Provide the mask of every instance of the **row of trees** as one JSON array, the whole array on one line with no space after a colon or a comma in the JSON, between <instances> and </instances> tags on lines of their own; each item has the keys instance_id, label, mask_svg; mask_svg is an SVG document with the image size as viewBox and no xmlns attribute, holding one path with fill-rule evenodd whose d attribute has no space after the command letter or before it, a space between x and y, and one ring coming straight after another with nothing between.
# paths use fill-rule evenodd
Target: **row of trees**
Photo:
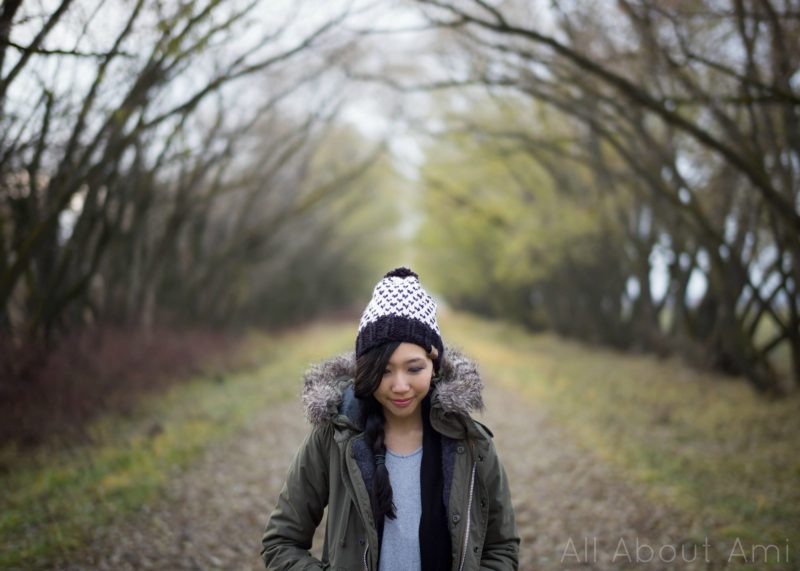
<instances>
[{"instance_id":1,"label":"row of trees","mask_svg":"<svg viewBox=\"0 0 800 571\"><path fill-rule=\"evenodd\" d=\"M442 289L461 305L590 340L662 352L679 351L748 377L762 391L783 392L800 384L800 95L798 89L800 6L796 0L675 1L619 0L613 4L560 0L547 8L519 0L410 0L402 5L406 22L411 9L422 16L430 42L413 35L396 66L382 46L383 32L373 15L383 12L379 3L330 4L324 11L297 1L227 0L54 2L47 12L24 0L7 0L0 9L0 327L6 340L43 339L95 319L145 326L165 316L183 323L279 322L362 297L385 231L398 219L390 200L373 191L398 178L380 143L370 143L338 121L361 69L403 91L435 92L438 98L406 110L433 134L422 171L430 220L423 232L424 252L447 282ZM367 53L352 32L379 37ZM408 71L436 76L420 85ZM408 57L415 46L425 46L425 57Z\"/></svg>"},{"instance_id":2,"label":"row of trees","mask_svg":"<svg viewBox=\"0 0 800 571\"><path fill-rule=\"evenodd\" d=\"M163 2L101 0L80 3L62 0L42 14L40 3L9 0L0 8L0 336L15 343L54 338L55 334L99 320L145 327L160 318L184 324L278 323L345 302L358 293L371 258L356 237L384 214L352 224L352 204L371 169L388 168L381 144L368 142L337 120L346 90L334 65L352 56L358 48L340 32L340 24L352 14L346 9L328 11L324 18L301 3L289 3L283 12L261 1L192 0ZM377 201L371 208L382 214L387 205ZM300 288L297 283L325 285L316 289Z\"/></svg>"},{"instance_id":3,"label":"row of trees","mask_svg":"<svg viewBox=\"0 0 800 571\"><path fill-rule=\"evenodd\" d=\"M620 0L614 3L554 2L548 11L525 2L419 0L413 4L421 8L440 47L456 65L446 75L420 85L391 79L404 90L427 91L448 87L451 100L470 113L451 112L446 127L437 131L424 171L432 220L423 236L428 248L445 239L460 255L439 251L436 261L448 277L446 289L459 297L461 304L589 340L662 352L679 351L733 373L743 374L760 390L776 394L800 385L800 95L797 84L800 67L800 4L792 1L751 0L672 2ZM471 268L463 280L452 280L456 269ZM470 164L459 172L453 166Z\"/></svg>"}]
</instances>

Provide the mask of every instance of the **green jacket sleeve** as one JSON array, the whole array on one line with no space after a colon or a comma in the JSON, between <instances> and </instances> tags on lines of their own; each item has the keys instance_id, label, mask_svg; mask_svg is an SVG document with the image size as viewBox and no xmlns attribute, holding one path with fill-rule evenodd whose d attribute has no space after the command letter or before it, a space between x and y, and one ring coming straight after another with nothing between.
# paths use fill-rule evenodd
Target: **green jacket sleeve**
<instances>
[{"instance_id":1,"label":"green jacket sleeve","mask_svg":"<svg viewBox=\"0 0 800 571\"><path fill-rule=\"evenodd\" d=\"M490 453L487 457L487 477L485 483L489 501L488 524L481 557L480 570L505 571L518 569L518 556L520 539L518 534L507 475L493 445L490 440Z\"/></svg>"},{"instance_id":2,"label":"green jacket sleeve","mask_svg":"<svg viewBox=\"0 0 800 571\"><path fill-rule=\"evenodd\" d=\"M261 556L268 570L322 570L324 565L309 553L315 531L319 524L328 501L329 471L328 453L332 435L330 424L322 427L314 427L307 436L294 457L276 505L269 519L262 537Z\"/></svg>"}]
</instances>

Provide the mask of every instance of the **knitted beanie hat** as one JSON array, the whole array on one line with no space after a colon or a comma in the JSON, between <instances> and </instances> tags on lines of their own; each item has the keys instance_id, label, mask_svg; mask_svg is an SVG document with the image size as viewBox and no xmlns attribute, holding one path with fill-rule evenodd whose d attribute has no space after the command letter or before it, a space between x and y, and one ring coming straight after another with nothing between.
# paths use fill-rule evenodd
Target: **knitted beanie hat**
<instances>
[{"instance_id":1,"label":"knitted beanie hat","mask_svg":"<svg viewBox=\"0 0 800 571\"><path fill-rule=\"evenodd\" d=\"M436 319L437 305L431 296L421 287L418 275L407 267L399 267L387 273L378 283L373 290L372 298L361 317L356 340L356 356L359 357L378 346L391 341L409 342L417 344L429 352L434 345L438 351L438 355L434 362L434 370L438 371L444 349Z\"/></svg>"}]
</instances>

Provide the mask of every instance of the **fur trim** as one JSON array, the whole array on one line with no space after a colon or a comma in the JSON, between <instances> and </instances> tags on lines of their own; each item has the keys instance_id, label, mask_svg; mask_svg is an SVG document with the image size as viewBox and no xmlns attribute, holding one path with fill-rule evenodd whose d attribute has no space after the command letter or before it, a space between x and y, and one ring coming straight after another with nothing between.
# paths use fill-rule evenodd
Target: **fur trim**
<instances>
[{"instance_id":1,"label":"fur trim","mask_svg":"<svg viewBox=\"0 0 800 571\"><path fill-rule=\"evenodd\" d=\"M302 400L306 419L313 424L320 424L333 421L341 412L341 406L346 388L355 374L356 360L354 351L349 351L310 366L305 373ZM482 396L483 384L475 362L454 347L447 346L442 357L439 379L431 389L436 391L439 404L445 412L468 414L474 410L483 411L484 407Z\"/></svg>"}]
</instances>

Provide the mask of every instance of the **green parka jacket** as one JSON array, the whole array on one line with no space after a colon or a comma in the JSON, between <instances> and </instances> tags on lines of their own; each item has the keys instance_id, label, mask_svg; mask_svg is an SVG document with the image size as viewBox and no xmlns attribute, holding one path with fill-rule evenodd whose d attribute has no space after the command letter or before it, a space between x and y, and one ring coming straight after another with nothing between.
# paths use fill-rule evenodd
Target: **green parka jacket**
<instances>
[{"instance_id":1,"label":"green parka jacket","mask_svg":"<svg viewBox=\"0 0 800 571\"><path fill-rule=\"evenodd\" d=\"M268 570L378 570L379 540L368 493L374 472L374 459L364 440L358 417L358 402L354 395L352 381L355 370L355 355L350 352L313 366L306 372L303 395L306 417L314 425L296 454L263 535L261 555ZM452 347L447 347L443 354L439 378L431 389L431 425L442 435L443 489L451 536L453 571L482 570L517 570L519 541L506 473L497 455L489 429L469 416L469 411L483 408L481 392L483 386L474 362ZM328 515L322 561L312 557L308 551L327 504Z\"/></svg>"}]
</instances>

